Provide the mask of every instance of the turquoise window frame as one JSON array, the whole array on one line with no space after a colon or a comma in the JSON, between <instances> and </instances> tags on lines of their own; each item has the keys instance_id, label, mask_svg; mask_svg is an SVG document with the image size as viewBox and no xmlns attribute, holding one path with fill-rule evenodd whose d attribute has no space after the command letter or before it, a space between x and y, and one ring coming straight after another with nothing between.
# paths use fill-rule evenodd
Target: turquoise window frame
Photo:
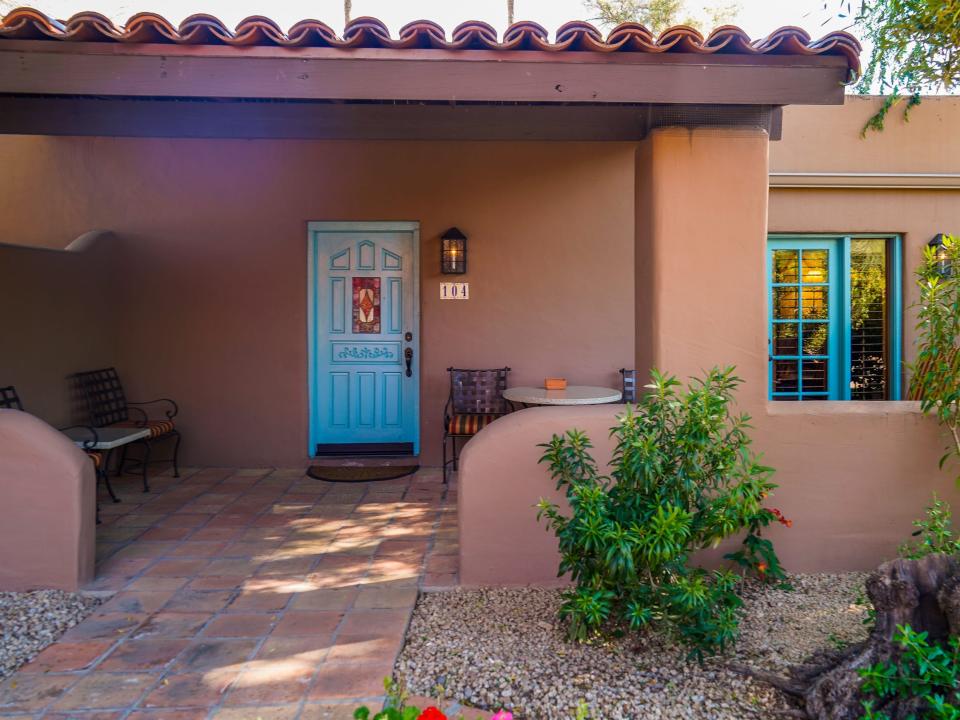
<instances>
[{"instance_id":1,"label":"turquoise window frame","mask_svg":"<svg viewBox=\"0 0 960 720\"><path fill-rule=\"evenodd\" d=\"M903 282L902 240L899 234L879 233L860 233L843 235L773 234L768 236L766 255L767 326L768 344L768 397L772 400L794 396L802 400L850 400L851 310L850 247L852 239L884 239L887 243L888 273L887 303L888 309L888 400L902 400ZM826 356L804 356L802 346L798 346L799 356L773 356L773 330L778 321L773 318L773 287L785 285L800 285L802 268L798 267L798 283L772 283L773 255L777 249L804 250L827 249L830 253L828 288L828 348ZM774 392L773 378L774 358L800 361L828 357L828 393L804 393L802 382L802 365L798 366L798 392ZM800 328L797 338L802 338L803 319L798 317Z\"/></svg>"}]
</instances>

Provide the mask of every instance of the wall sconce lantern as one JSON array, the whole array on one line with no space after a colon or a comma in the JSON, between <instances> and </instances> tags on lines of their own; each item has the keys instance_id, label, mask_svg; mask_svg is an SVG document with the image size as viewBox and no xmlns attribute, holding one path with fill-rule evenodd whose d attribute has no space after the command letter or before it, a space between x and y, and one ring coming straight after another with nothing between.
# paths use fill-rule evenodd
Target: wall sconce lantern
<instances>
[{"instance_id":1,"label":"wall sconce lantern","mask_svg":"<svg viewBox=\"0 0 960 720\"><path fill-rule=\"evenodd\" d=\"M928 246L933 249L936 256L939 274L943 277L949 277L952 273L949 249L945 242L945 234L939 233L929 241Z\"/></svg>"},{"instance_id":2,"label":"wall sconce lantern","mask_svg":"<svg viewBox=\"0 0 960 720\"><path fill-rule=\"evenodd\" d=\"M441 274L465 274L467 267L467 238L457 227L452 227L441 235Z\"/></svg>"}]
</instances>

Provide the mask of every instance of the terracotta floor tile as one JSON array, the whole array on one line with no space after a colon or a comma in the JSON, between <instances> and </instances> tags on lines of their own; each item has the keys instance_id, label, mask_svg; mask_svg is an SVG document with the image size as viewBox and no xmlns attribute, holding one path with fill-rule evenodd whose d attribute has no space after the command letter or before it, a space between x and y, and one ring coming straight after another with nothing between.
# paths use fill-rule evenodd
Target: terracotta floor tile
<instances>
[{"instance_id":1,"label":"terracotta floor tile","mask_svg":"<svg viewBox=\"0 0 960 720\"><path fill-rule=\"evenodd\" d=\"M139 539L141 542L164 541L173 541L182 540L192 533L192 528L188 527L173 527L155 526L142 534Z\"/></svg>"},{"instance_id":2,"label":"terracotta floor tile","mask_svg":"<svg viewBox=\"0 0 960 720\"><path fill-rule=\"evenodd\" d=\"M146 698L141 705L146 708L166 707L187 708L209 708L219 703L239 673L234 670L226 669L214 672L200 672L167 676L161 682Z\"/></svg>"},{"instance_id":3,"label":"terracotta floor tile","mask_svg":"<svg viewBox=\"0 0 960 720\"><path fill-rule=\"evenodd\" d=\"M145 576L185 577L190 577L201 573L208 565L209 561L204 559L178 559L174 560L159 560L145 572Z\"/></svg>"},{"instance_id":4,"label":"terracotta floor tile","mask_svg":"<svg viewBox=\"0 0 960 720\"><path fill-rule=\"evenodd\" d=\"M119 559L115 557L111 557L102 562L97 565L96 572L98 579L104 576L127 577L133 578L138 575L154 561L148 558L132 559Z\"/></svg>"},{"instance_id":5,"label":"terracotta floor tile","mask_svg":"<svg viewBox=\"0 0 960 720\"><path fill-rule=\"evenodd\" d=\"M353 720L354 716L353 713L357 706L357 703L326 704L308 703L303 706L299 720ZM372 712L376 712L379 704L371 702L369 705Z\"/></svg>"},{"instance_id":6,"label":"terracotta floor tile","mask_svg":"<svg viewBox=\"0 0 960 720\"><path fill-rule=\"evenodd\" d=\"M261 706L249 708L231 708L227 707L219 709L213 716L216 720L294 720L300 708L299 704L292 705L281 705Z\"/></svg>"},{"instance_id":7,"label":"terracotta floor tile","mask_svg":"<svg viewBox=\"0 0 960 720\"><path fill-rule=\"evenodd\" d=\"M134 580L125 586L125 591L158 591L167 590L174 591L184 586L189 581L183 577L149 576L144 576Z\"/></svg>"},{"instance_id":8,"label":"terracotta floor tile","mask_svg":"<svg viewBox=\"0 0 960 720\"><path fill-rule=\"evenodd\" d=\"M336 611L299 611L291 610L286 612L273 631L273 636L300 637L310 635L324 635L332 633L340 623L343 614Z\"/></svg>"},{"instance_id":9,"label":"terracotta floor tile","mask_svg":"<svg viewBox=\"0 0 960 720\"><path fill-rule=\"evenodd\" d=\"M226 606L230 601L235 591L231 590L196 590L185 588L176 592L164 607L164 612L200 612L204 611L217 612Z\"/></svg>"},{"instance_id":10,"label":"terracotta floor tile","mask_svg":"<svg viewBox=\"0 0 960 720\"><path fill-rule=\"evenodd\" d=\"M98 666L98 670L109 671L118 671L151 670L161 668L167 664L188 646L190 641L185 638L177 639L149 637L138 639L129 639L119 644L115 650Z\"/></svg>"},{"instance_id":11,"label":"terracotta floor tile","mask_svg":"<svg viewBox=\"0 0 960 720\"><path fill-rule=\"evenodd\" d=\"M57 642L45 649L31 661L20 669L19 673L37 673L60 672L82 670L91 664L113 646L114 640L103 641L69 642Z\"/></svg>"},{"instance_id":12,"label":"terracotta floor tile","mask_svg":"<svg viewBox=\"0 0 960 720\"><path fill-rule=\"evenodd\" d=\"M62 635L62 640L66 642L73 642L91 640L118 640L125 634L135 629L148 618L146 614L123 613L97 613L88 617Z\"/></svg>"},{"instance_id":13,"label":"terracotta floor tile","mask_svg":"<svg viewBox=\"0 0 960 720\"><path fill-rule=\"evenodd\" d=\"M83 677L80 681L57 700L51 708L58 710L71 710L127 707L137 701L146 690L157 680L157 676L150 673L107 673L95 672Z\"/></svg>"},{"instance_id":14,"label":"terracotta floor tile","mask_svg":"<svg viewBox=\"0 0 960 720\"><path fill-rule=\"evenodd\" d=\"M336 698L368 698L384 695L384 679L392 676L393 666L392 661L388 663L367 664L326 662L321 667L308 694L311 700L322 700Z\"/></svg>"},{"instance_id":15,"label":"terracotta floor tile","mask_svg":"<svg viewBox=\"0 0 960 720\"><path fill-rule=\"evenodd\" d=\"M190 582L188 586L192 590L230 590L240 588L246 579L245 576L204 576L198 577Z\"/></svg>"},{"instance_id":16,"label":"terracotta floor tile","mask_svg":"<svg viewBox=\"0 0 960 720\"><path fill-rule=\"evenodd\" d=\"M393 634L375 633L353 634L339 633L327 656L327 660L331 662L358 662L374 664L387 661L394 662L403 644L403 634L398 632Z\"/></svg>"},{"instance_id":17,"label":"terracotta floor tile","mask_svg":"<svg viewBox=\"0 0 960 720\"><path fill-rule=\"evenodd\" d=\"M296 594L291 605L291 609L302 610L335 610L344 611L352 606L359 593L358 588L324 588Z\"/></svg>"},{"instance_id":18,"label":"terracotta floor tile","mask_svg":"<svg viewBox=\"0 0 960 720\"><path fill-rule=\"evenodd\" d=\"M227 614L215 617L204 630L203 635L207 637L262 637L269 633L277 616L269 614L241 614Z\"/></svg>"},{"instance_id":19,"label":"terracotta floor tile","mask_svg":"<svg viewBox=\"0 0 960 720\"><path fill-rule=\"evenodd\" d=\"M214 541L196 541L192 539L183 542L168 555L172 558L177 557L208 558L219 556L222 551L226 546L226 543Z\"/></svg>"},{"instance_id":20,"label":"terracotta floor tile","mask_svg":"<svg viewBox=\"0 0 960 720\"><path fill-rule=\"evenodd\" d=\"M43 715L45 720L118 720L123 717L123 711L89 711L81 713L74 711L57 712L51 711ZM9 720L5 717L4 720Z\"/></svg>"},{"instance_id":21,"label":"terracotta floor tile","mask_svg":"<svg viewBox=\"0 0 960 720\"><path fill-rule=\"evenodd\" d=\"M134 512L129 512L116 520L115 524L119 526L140 527L151 527L155 525L163 519L163 515ZM114 506L120 508L127 503Z\"/></svg>"},{"instance_id":22,"label":"terracotta floor tile","mask_svg":"<svg viewBox=\"0 0 960 720\"><path fill-rule=\"evenodd\" d=\"M261 646L251 664L266 662L273 664L282 663L293 663L300 666L316 668L326 657L333 644L333 634L323 636L291 637L272 636L267 638Z\"/></svg>"},{"instance_id":23,"label":"terracotta floor tile","mask_svg":"<svg viewBox=\"0 0 960 720\"><path fill-rule=\"evenodd\" d=\"M257 640L245 639L230 639L208 638L191 642L176 661L173 667L176 673L190 673L229 668L235 668L239 670L241 665L252 655L258 644Z\"/></svg>"},{"instance_id":24,"label":"terracotta floor tile","mask_svg":"<svg viewBox=\"0 0 960 720\"><path fill-rule=\"evenodd\" d=\"M76 675L22 675L16 674L0 683L0 713L30 713L43 708L62 695L65 689L78 680L80 676Z\"/></svg>"},{"instance_id":25,"label":"terracotta floor tile","mask_svg":"<svg viewBox=\"0 0 960 720\"><path fill-rule=\"evenodd\" d=\"M197 635L205 624L211 619L213 613L174 613L160 612L152 616L130 636L133 640L147 637L162 638L168 638L193 637Z\"/></svg>"},{"instance_id":26,"label":"terracotta floor tile","mask_svg":"<svg viewBox=\"0 0 960 720\"><path fill-rule=\"evenodd\" d=\"M304 699L316 672L316 668L291 661L275 663L256 663L244 670L233 685L224 702L226 706L249 705L263 705L297 703Z\"/></svg>"},{"instance_id":27,"label":"terracotta floor tile","mask_svg":"<svg viewBox=\"0 0 960 720\"><path fill-rule=\"evenodd\" d=\"M255 573L256 576L271 575L296 576L305 576L312 568L316 562L316 557L304 557L300 558L272 560L265 562L258 567Z\"/></svg>"},{"instance_id":28,"label":"terracotta floor tile","mask_svg":"<svg viewBox=\"0 0 960 720\"><path fill-rule=\"evenodd\" d=\"M261 561L239 558L217 558L212 560L201 569L194 574L204 576L214 575L221 576L235 575L252 576L254 572L259 565ZM194 561L179 561L182 562L196 562Z\"/></svg>"},{"instance_id":29,"label":"terracotta floor tile","mask_svg":"<svg viewBox=\"0 0 960 720\"><path fill-rule=\"evenodd\" d=\"M360 609L412 609L416 603L418 592L416 588L389 588L365 587L360 589L353 608Z\"/></svg>"},{"instance_id":30,"label":"terracotta floor tile","mask_svg":"<svg viewBox=\"0 0 960 720\"><path fill-rule=\"evenodd\" d=\"M118 552L115 557L119 559L154 558L161 557L165 555L176 546L176 542L145 542L135 541Z\"/></svg>"},{"instance_id":31,"label":"terracotta floor tile","mask_svg":"<svg viewBox=\"0 0 960 720\"><path fill-rule=\"evenodd\" d=\"M189 513L179 513L167 517L156 523L156 527L167 528L198 528L209 520L212 516L207 514Z\"/></svg>"},{"instance_id":32,"label":"terracotta floor tile","mask_svg":"<svg viewBox=\"0 0 960 720\"><path fill-rule=\"evenodd\" d=\"M176 591L170 590L128 591L126 590L115 595L99 609L103 612L144 613L151 613L163 607L173 596Z\"/></svg>"},{"instance_id":33,"label":"terracotta floor tile","mask_svg":"<svg viewBox=\"0 0 960 720\"><path fill-rule=\"evenodd\" d=\"M393 634L404 631L410 616L409 610L352 610L345 617L339 629L339 633L351 635L374 633Z\"/></svg>"},{"instance_id":34,"label":"terracotta floor tile","mask_svg":"<svg viewBox=\"0 0 960 720\"><path fill-rule=\"evenodd\" d=\"M293 594L289 593L266 591L245 590L241 592L227 608L227 612L244 611L251 611L274 612L282 610L287 606Z\"/></svg>"},{"instance_id":35,"label":"terracotta floor tile","mask_svg":"<svg viewBox=\"0 0 960 720\"><path fill-rule=\"evenodd\" d=\"M242 530L238 528L215 528L203 527L196 530L189 538L192 541L210 541L229 542L241 536Z\"/></svg>"},{"instance_id":36,"label":"terracotta floor tile","mask_svg":"<svg viewBox=\"0 0 960 720\"><path fill-rule=\"evenodd\" d=\"M162 708L158 709L139 710L134 712L127 716L127 720L205 720L209 712L207 708L197 709L182 709L184 710Z\"/></svg>"}]
</instances>

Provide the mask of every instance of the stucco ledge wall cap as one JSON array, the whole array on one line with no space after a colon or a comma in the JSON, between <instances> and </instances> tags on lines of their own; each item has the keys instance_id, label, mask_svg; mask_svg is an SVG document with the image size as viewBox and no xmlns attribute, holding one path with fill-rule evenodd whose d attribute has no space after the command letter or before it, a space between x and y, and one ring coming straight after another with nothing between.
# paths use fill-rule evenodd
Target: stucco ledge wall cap
<instances>
[{"instance_id":1,"label":"stucco ledge wall cap","mask_svg":"<svg viewBox=\"0 0 960 720\"><path fill-rule=\"evenodd\" d=\"M429 20L414 21L402 27L395 39L381 20L363 16L347 23L341 37L323 22L311 19L300 20L284 32L276 22L264 16L247 16L232 31L222 20L207 14L192 14L177 26L154 12L139 12L119 27L104 15L91 11L78 12L66 20L56 20L31 7L14 8L0 22L0 39L130 43L154 43L184 45L275 46L293 49L302 47L412 49L526 51L614 53L623 52L658 54L662 53L812 56L840 56L846 59L851 81L859 74L861 45L851 34L839 30L814 41L803 28L784 26L755 41L742 29L731 24L718 27L705 37L693 27L681 25L668 28L657 36L640 23L623 23L612 29L605 38L597 28L585 21L569 21L559 28L552 42L545 27L530 21L514 22L499 39L495 28L482 21L467 21L457 26L449 37L441 26Z\"/></svg>"}]
</instances>

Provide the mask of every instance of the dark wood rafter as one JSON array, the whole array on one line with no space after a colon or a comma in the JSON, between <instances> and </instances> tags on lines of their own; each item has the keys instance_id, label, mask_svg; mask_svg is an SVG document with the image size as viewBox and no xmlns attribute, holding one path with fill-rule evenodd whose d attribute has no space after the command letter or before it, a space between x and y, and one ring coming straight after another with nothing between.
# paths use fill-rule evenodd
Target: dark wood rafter
<instances>
[{"instance_id":1,"label":"dark wood rafter","mask_svg":"<svg viewBox=\"0 0 960 720\"><path fill-rule=\"evenodd\" d=\"M840 104L843 100L843 83L849 76L847 59L833 55L756 55L676 53L658 54L469 50L363 49L191 46L26 40L0 41L0 94L78 95L144 97L190 97L405 101L558 103L660 103L677 104L720 103L734 105Z\"/></svg>"}]
</instances>

